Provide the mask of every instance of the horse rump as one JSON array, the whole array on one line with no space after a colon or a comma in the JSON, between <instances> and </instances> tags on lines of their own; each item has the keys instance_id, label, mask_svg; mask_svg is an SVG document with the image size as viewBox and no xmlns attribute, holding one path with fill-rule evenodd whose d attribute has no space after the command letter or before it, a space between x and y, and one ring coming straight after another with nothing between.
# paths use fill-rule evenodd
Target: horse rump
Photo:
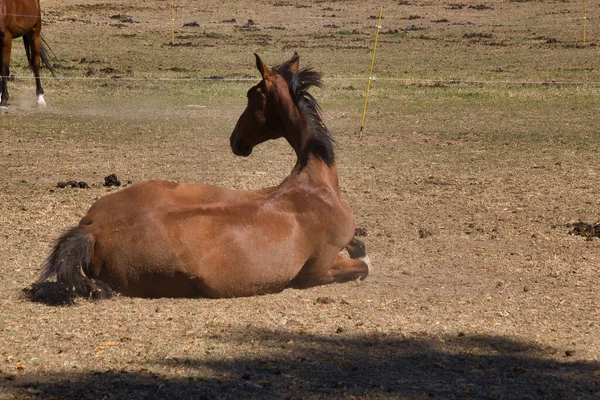
<instances>
[{"instance_id":1,"label":"horse rump","mask_svg":"<svg viewBox=\"0 0 600 400\"><path fill-rule=\"evenodd\" d=\"M30 289L26 289L25 294L32 301L45 303L50 305L73 304L75 296L80 296L92 299L98 299L112 297L113 291L105 283L86 277L93 251L93 241L85 231L84 227L80 225L69 229L58 238L51 253L44 263L40 276ZM47 282L52 276L56 276L56 282Z\"/></svg>"}]
</instances>

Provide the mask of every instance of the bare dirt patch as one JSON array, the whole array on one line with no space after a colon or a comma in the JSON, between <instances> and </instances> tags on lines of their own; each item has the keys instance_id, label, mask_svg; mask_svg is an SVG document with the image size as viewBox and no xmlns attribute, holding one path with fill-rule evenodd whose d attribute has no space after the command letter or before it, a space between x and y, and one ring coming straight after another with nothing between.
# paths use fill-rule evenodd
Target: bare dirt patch
<instances>
[{"instance_id":1,"label":"bare dirt patch","mask_svg":"<svg viewBox=\"0 0 600 400\"><path fill-rule=\"evenodd\" d=\"M491 1L470 4L411 1L384 1L384 34L380 37L364 138L358 136L374 36L374 9L366 2L177 2L176 46L172 46L169 3L64 1L47 0L44 34L57 56L59 80L43 76L48 109L33 108L34 90L21 45L13 48L10 114L0 117L0 254L0 398L375 398L596 398L600 392L599 242L569 232L588 232L595 224L566 226L573 221L598 221L599 115L597 111L597 37L590 33L587 47L576 47L582 30L569 22L582 15L579 2ZM252 52L273 65L287 59L297 49L302 67L310 65L324 74L326 87L313 93L324 109L324 119L336 138L341 191L354 212L375 271L366 281L243 299L137 299L120 296L99 302L79 299L71 306L48 306L27 300L22 291L34 282L56 236L80 219L95 200L122 187L101 185L110 171L132 182L160 178L251 189L279 183L293 166L294 155L285 141L264 143L247 160L232 156L227 139L246 103L245 92L258 81ZM90 182L89 189L56 188L57 182ZM193 20L200 26L183 26Z\"/></svg>"}]
</instances>

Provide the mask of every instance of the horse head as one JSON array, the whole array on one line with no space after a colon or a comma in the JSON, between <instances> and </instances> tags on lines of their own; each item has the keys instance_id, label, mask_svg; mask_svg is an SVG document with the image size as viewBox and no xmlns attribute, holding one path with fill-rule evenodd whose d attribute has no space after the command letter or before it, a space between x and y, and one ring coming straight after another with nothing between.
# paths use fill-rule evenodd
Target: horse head
<instances>
[{"instance_id":1,"label":"horse head","mask_svg":"<svg viewBox=\"0 0 600 400\"><path fill-rule=\"evenodd\" d=\"M234 154L241 156L249 156L255 146L265 141L285 137L286 118L282 118L282 111L288 112L297 108L291 95L288 83L298 70L299 55L295 52L292 58L272 71L255 53L256 61L256 66L263 79L247 91L247 104L246 108L238 120L230 139L231 148Z\"/></svg>"}]
</instances>

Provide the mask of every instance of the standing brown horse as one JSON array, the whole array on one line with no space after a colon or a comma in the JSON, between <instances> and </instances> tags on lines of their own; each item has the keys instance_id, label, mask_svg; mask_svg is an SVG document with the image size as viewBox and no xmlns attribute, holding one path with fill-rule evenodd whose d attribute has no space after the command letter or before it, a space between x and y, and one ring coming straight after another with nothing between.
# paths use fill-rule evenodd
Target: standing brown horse
<instances>
[{"instance_id":1,"label":"standing brown horse","mask_svg":"<svg viewBox=\"0 0 600 400\"><path fill-rule=\"evenodd\" d=\"M340 194L332 139L321 118L319 106L307 89L321 84L320 75L310 69L298 70L298 57L296 53L290 60L271 71L256 55L256 62L263 79L248 91L248 105L238 122L230 139L233 153L247 157L256 145L268 139L285 138L295 150L298 160L290 175L278 186L256 191L237 191L213 186L163 181L147 181L101 198L90 209L77 226L68 230L58 239L37 283L39 285L56 273L58 283L82 296L100 297L109 292L106 287L129 296L152 297L226 297L247 296L278 292L288 287L300 288L367 278L370 266L363 243L354 237L355 220ZM340 255L342 248L347 248L351 258Z\"/></svg>"},{"instance_id":2,"label":"standing brown horse","mask_svg":"<svg viewBox=\"0 0 600 400\"><path fill-rule=\"evenodd\" d=\"M41 37L41 14L39 0L1 0L0 5L0 51L1 55L0 64L0 113L9 111L7 105L9 97L7 86L7 82L10 76L9 66L13 39L22 37L29 64L34 74L36 83L37 105L45 106L44 94L39 75L40 67L42 62L53 73L53 68L50 64L48 54Z\"/></svg>"}]
</instances>

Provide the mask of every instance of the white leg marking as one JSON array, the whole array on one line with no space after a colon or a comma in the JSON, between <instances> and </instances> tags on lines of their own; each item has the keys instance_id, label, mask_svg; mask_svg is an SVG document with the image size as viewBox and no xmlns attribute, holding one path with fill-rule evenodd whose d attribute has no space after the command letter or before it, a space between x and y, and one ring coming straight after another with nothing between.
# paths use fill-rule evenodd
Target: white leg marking
<instances>
[{"instance_id":1,"label":"white leg marking","mask_svg":"<svg viewBox=\"0 0 600 400\"><path fill-rule=\"evenodd\" d=\"M37 105L43 107L47 106L46 105L46 101L45 103L44 97L41 93L37 98Z\"/></svg>"},{"instance_id":2,"label":"white leg marking","mask_svg":"<svg viewBox=\"0 0 600 400\"><path fill-rule=\"evenodd\" d=\"M363 257L357 258L360 260L366 263L368 267L368 271L370 275L373 271L373 269L372 264L368 255L366 255Z\"/></svg>"},{"instance_id":3,"label":"white leg marking","mask_svg":"<svg viewBox=\"0 0 600 400\"><path fill-rule=\"evenodd\" d=\"M8 113L8 109L9 110L7 106L0 106L0 114L7 113Z\"/></svg>"}]
</instances>

